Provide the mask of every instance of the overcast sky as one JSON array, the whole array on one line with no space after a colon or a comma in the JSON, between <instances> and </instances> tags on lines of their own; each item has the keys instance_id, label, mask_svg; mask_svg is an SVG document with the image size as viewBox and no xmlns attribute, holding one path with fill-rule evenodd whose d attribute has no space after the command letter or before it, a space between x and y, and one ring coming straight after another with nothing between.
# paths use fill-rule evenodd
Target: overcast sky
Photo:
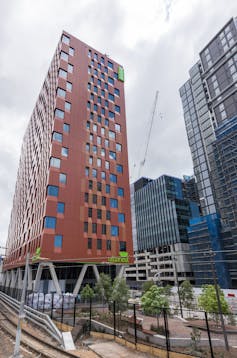
<instances>
[{"instance_id":1,"label":"overcast sky","mask_svg":"<svg viewBox=\"0 0 237 358\"><path fill-rule=\"evenodd\" d=\"M130 170L130 180L133 181L138 178L139 164L143 159L151 114L156 90L159 90L158 107L150 141L146 163L141 172L142 175L155 178L164 173L180 177L184 174L192 174L192 164L183 121L181 104L178 89L188 78L188 70L198 59L198 53L218 30L233 16L237 15L237 0L64 0L0 0L0 33L1 41L0 74L0 198L1 205L0 218L0 246L5 244L10 216L22 139L28 122L55 49L63 29L122 64L125 69L125 86Z\"/></svg>"}]
</instances>

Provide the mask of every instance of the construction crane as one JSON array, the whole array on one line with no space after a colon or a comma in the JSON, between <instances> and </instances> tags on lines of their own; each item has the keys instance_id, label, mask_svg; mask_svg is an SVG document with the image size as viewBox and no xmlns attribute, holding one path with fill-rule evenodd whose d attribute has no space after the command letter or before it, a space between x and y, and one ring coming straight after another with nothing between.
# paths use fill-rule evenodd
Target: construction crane
<instances>
[{"instance_id":1,"label":"construction crane","mask_svg":"<svg viewBox=\"0 0 237 358\"><path fill-rule=\"evenodd\" d=\"M153 107L151 118L150 125L148 133L147 141L146 142L145 151L143 159L140 163L138 174L138 178L140 178L142 167L144 167L146 161L149 144L154 120L156 112L157 105L158 99L158 95L159 91L156 91L155 98L154 102ZM134 166L135 168L135 165Z\"/></svg>"}]
</instances>

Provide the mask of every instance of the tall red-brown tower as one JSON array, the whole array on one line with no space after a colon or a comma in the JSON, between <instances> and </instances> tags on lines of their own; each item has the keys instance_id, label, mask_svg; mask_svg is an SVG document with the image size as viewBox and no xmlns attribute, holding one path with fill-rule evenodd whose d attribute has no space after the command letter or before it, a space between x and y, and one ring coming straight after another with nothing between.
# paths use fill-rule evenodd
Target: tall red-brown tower
<instances>
[{"instance_id":1,"label":"tall red-brown tower","mask_svg":"<svg viewBox=\"0 0 237 358\"><path fill-rule=\"evenodd\" d=\"M131 227L130 201L124 91L124 72L123 67L108 57L95 50L68 33L63 32L36 104L24 137L11 216L4 269L9 270L24 265L27 251L33 256L39 247L41 249L40 256L55 263L94 263L118 262L129 261L133 254Z\"/></svg>"}]
</instances>

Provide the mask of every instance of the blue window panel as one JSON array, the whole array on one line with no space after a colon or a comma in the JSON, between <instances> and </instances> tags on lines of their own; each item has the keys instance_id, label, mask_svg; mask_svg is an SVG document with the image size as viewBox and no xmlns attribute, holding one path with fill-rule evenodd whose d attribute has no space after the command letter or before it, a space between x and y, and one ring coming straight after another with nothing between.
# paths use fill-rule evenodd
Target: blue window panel
<instances>
[{"instance_id":1,"label":"blue window panel","mask_svg":"<svg viewBox=\"0 0 237 358\"><path fill-rule=\"evenodd\" d=\"M58 195L59 190L58 186L49 185L47 189L47 193L48 195L57 197Z\"/></svg>"},{"instance_id":2,"label":"blue window panel","mask_svg":"<svg viewBox=\"0 0 237 358\"><path fill-rule=\"evenodd\" d=\"M106 193L110 193L110 185L108 184L106 184Z\"/></svg>"},{"instance_id":3,"label":"blue window panel","mask_svg":"<svg viewBox=\"0 0 237 358\"><path fill-rule=\"evenodd\" d=\"M105 100L105 107L108 108L108 104L109 105L107 100Z\"/></svg>"},{"instance_id":4,"label":"blue window panel","mask_svg":"<svg viewBox=\"0 0 237 358\"><path fill-rule=\"evenodd\" d=\"M120 90L116 88L114 90L114 94L118 96L120 96Z\"/></svg>"},{"instance_id":5,"label":"blue window panel","mask_svg":"<svg viewBox=\"0 0 237 358\"><path fill-rule=\"evenodd\" d=\"M67 36L63 34L62 38L62 42L68 45L69 45L70 41L70 38Z\"/></svg>"},{"instance_id":6,"label":"blue window panel","mask_svg":"<svg viewBox=\"0 0 237 358\"><path fill-rule=\"evenodd\" d=\"M46 216L44 219L44 227L47 228L55 229L56 227L56 219L57 218L53 217Z\"/></svg>"},{"instance_id":7,"label":"blue window panel","mask_svg":"<svg viewBox=\"0 0 237 358\"><path fill-rule=\"evenodd\" d=\"M108 74L108 68L106 66L104 69L104 72Z\"/></svg>"},{"instance_id":8,"label":"blue window panel","mask_svg":"<svg viewBox=\"0 0 237 358\"><path fill-rule=\"evenodd\" d=\"M109 126L109 121L110 120L106 119L104 121L105 126Z\"/></svg>"},{"instance_id":9,"label":"blue window panel","mask_svg":"<svg viewBox=\"0 0 237 358\"><path fill-rule=\"evenodd\" d=\"M106 180L106 174L103 170L101 173L101 178L102 180Z\"/></svg>"},{"instance_id":10,"label":"blue window panel","mask_svg":"<svg viewBox=\"0 0 237 358\"><path fill-rule=\"evenodd\" d=\"M102 64L98 63L98 69L102 70L101 69L101 65Z\"/></svg>"},{"instance_id":11,"label":"blue window panel","mask_svg":"<svg viewBox=\"0 0 237 358\"><path fill-rule=\"evenodd\" d=\"M61 235L55 235L54 240L54 247L61 248L62 248L62 246L63 236Z\"/></svg>"},{"instance_id":12,"label":"blue window panel","mask_svg":"<svg viewBox=\"0 0 237 358\"><path fill-rule=\"evenodd\" d=\"M61 97L65 98L66 95L66 91L65 90L61 88L57 88L57 95Z\"/></svg>"},{"instance_id":13,"label":"blue window panel","mask_svg":"<svg viewBox=\"0 0 237 358\"><path fill-rule=\"evenodd\" d=\"M101 96L104 97L105 97L105 90L101 90Z\"/></svg>"},{"instance_id":14,"label":"blue window panel","mask_svg":"<svg viewBox=\"0 0 237 358\"><path fill-rule=\"evenodd\" d=\"M110 181L114 183L117 183L117 176L114 174L110 174Z\"/></svg>"},{"instance_id":15,"label":"blue window panel","mask_svg":"<svg viewBox=\"0 0 237 358\"><path fill-rule=\"evenodd\" d=\"M114 85L114 79L110 77L108 77L108 83L111 83L109 84Z\"/></svg>"},{"instance_id":16,"label":"blue window panel","mask_svg":"<svg viewBox=\"0 0 237 358\"><path fill-rule=\"evenodd\" d=\"M114 78L117 79L118 79L118 75L115 71L114 73Z\"/></svg>"},{"instance_id":17,"label":"blue window panel","mask_svg":"<svg viewBox=\"0 0 237 358\"><path fill-rule=\"evenodd\" d=\"M64 70L60 68L59 71L59 77L66 79L67 77L67 72Z\"/></svg>"},{"instance_id":18,"label":"blue window panel","mask_svg":"<svg viewBox=\"0 0 237 358\"><path fill-rule=\"evenodd\" d=\"M90 91L91 87L91 83L88 83L87 89L88 88Z\"/></svg>"},{"instance_id":19,"label":"blue window panel","mask_svg":"<svg viewBox=\"0 0 237 358\"><path fill-rule=\"evenodd\" d=\"M113 69L113 63L109 61L108 62L108 67L112 69Z\"/></svg>"},{"instance_id":20,"label":"blue window panel","mask_svg":"<svg viewBox=\"0 0 237 358\"><path fill-rule=\"evenodd\" d=\"M59 176L59 182L63 184L66 184L67 176L66 174L62 173L60 173Z\"/></svg>"},{"instance_id":21,"label":"blue window panel","mask_svg":"<svg viewBox=\"0 0 237 358\"><path fill-rule=\"evenodd\" d=\"M99 78L97 82L98 86L102 87L101 86L101 80Z\"/></svg>"},{"instance_id":22,"label":"blue window panel","mask_svg":"<svg viewBox=\"0 0 237 358\"><path fill-rule=\"evenodd\" d=\"M120 113L120 106L116 105L115 106L115 111L119 113Z\"/></svg>"},{"instance_id":23,"label":"blue window panel","mask_svg":"<svg viewBox=\"0 0 237 358\"><path fill-rule=\"evenodd\" d=\"M60 110L61 109L56 109L55 112L55 117L62 119L64 119L64 111Z\"/></svg>"},{"instance_id":24,"label":"blue window panel","mask_svg":"<svg viewBox=\"0 0 237 358\"><path fill-rule=\"evenodd\" d=\"M92 121L94 117L94 113L92 112L90 112L90 118Z\"/></svg>"},{"instance_id":25,"label":"blue window panel","mask_svg":"<svg viewBox=\"0 0 237 358\"><path fill-rule=\"evenodd\" d=\"M107 91L108 89L108 84L106 83L105 82L104 86Z\"/></svg>"},{"instance_id":26,"label":"blue window panel","mask_svg":"<svg viewBox=\"0 0 237 358\"><path fill-rule=\"evenodd\" d=\"M101 116L99 114L97 117L97 122L100 123L101 123L102 119L101 121Z\"/></svg>"},{"instance_id":27,"label":"blue window panel","mask_svg":"<svg viewBox=\"0 0 237 358\"><path fill-rule=\"evenodd\" d=\"M118 173L123 173L123 166L119 164L117 164L116 167Z\"/></svg>"},{"instance_id":28,"label":"blue window panel","mask_svg":"<svg viewBox=\"0 0 237 358\"><path fill-rule=\"evenodd\" d=\"M94 104L94 111L97 111L98 108L97 104Z\"/></svg>"},{"instance_id":29,"label":"blue window panel","mask_svg":"<svg viewBox=\"0 0 237 358\"><path fill-rule=\"evenodd\" d=\"M53 132L53 140L54 140L61 143L63 138L63 135L62 134L57 132Z\"/></svg>"},{"instance_id":30,"label":"blue window panel","mask_svg":"<svg viewBox=\"0 0 237 358\"><path fill-rule=\"evenodd\" d=\"M101 114L104 115L105 115L105 108L101 108Z\"/></svg>"},{"instance_id":31,"label":"blue window panel","mask_svg":"<svg viewBox=\"0 0 237 358\"><path fill-rule=\"evenodd\" d=\"M108 95L109 100L114 101L114 95L110 93Z\"/></svg>"},{"instance_id":32,"label":"blue window panel","mask_svg":"<svg viewBox=\"0 0 237 358\"><path fill-rule=\"evenodd\" d=\"M89 176L89 167L86 167L85 170L85 176Z\"/></svg>"},{"instance_id":33,"label":"blue window panel","mask_svg":"<svg viewBox=\"0 0 237 358\"><path fill-rule=\"evenodd\" d=\"M104 79L105 79L105 74L103 73L101 73L101 78Z\"/></svg>"},{"instance_id":34,"label":"blue window panel","mask_svg":"<svg viewBox=\"0 0 237 358\"><path fill-rule=\"evenodd\" d=\"M102 64L106 63L104 61L104 57L101 57L101 64Z\"/></svg>"},{"instance_id":35,"label":"blue window panel","mask_svg":"<svg viewBox=\"0 0 237 358\"><path fill-rule=\"evenodd\" d=\"M66 89L71 92L72 90L72 83L68 82L66 82Z\"/></svg>"},{"instance_id":36,"label":"blue window panel","mask_svg":"<svg viewBox=\"0 0 237 358\"><path fill-rule=\"evenodd\" d=\"M94 92L98 93L98 89L97 86L94 86Z\"/></svg>"},{"instance_id":37,"label":"blue window panel","mask_svg":"<svg viewBox=\"0 0 237 358\"><path fill-rule=\"evenodd\" d=\"M65 209L65 203L62 202L58 202L57 205L57 213L64 213Z\"/></svg>"},{"instance_id":38,"label":"blue window panel","mask_svg":"<svg viewBox=\"0 0 237 358\"><path fill-rule=\"evenodd\" d=\"M118 213L118 222L120 223L124 223L125 221L125 214L121 213Z\"/></svg>"},{"instance_id":39,"label":"blue window panel","mask_svg":"<svg viewBox=\"0 0 237 358\"><path fill-rule=\"evenodd\" d=\"M70 125L65 123L63 125L63 131L67 133L69 133L70 129Z\"/></svg>"},{"instance_id":40,"label":"blue window panel","mask_svg":"<svg viewBox=\"0 0 237 358\"><path fill-rule=\"evenodd\" d=\"M110 151L109 154L109 158L112 159L116 160L116 153L112 151Z\"/></svg>"},{"instance_id":41,"label":"blue window panel","mask_svg":"<svg viewBox=\"0 0 237 358\"><path fill-rule=\"evenodd\" d=\"M111 236L118 236L119 234L119 230L118 226L111 226Z\"/></svg>"},{"instance_id":42,"label":"blue window panel","mask_svg":"<svg viewBox=\"0 0 237 358\"><path fill-rule=\"evenodd\" d=\"M115 117L115 113L111 111L109 111L109 117L110 119L114 119Z\"/></svg>"},{"instance_id":43,"label":"blue window panel","mask_svg":"<svg viewBox=\"0 0 237 358\"><path fill-rule=\"evenodd\" d=\"M120 187L117 189L117 192L118 196L124 197L124 189Z\"/></svg>"},{"instance_id":44,"label":"blue window panel","mask_svg":"<svg viewBox=\"0 0 237 358\"><path fill-rule=\"evenodd\" d=\"M61 51L60 55L60 59L62 59L66 61L68 61L68 54L63 51Z\"/></svg>"},{"instance_id":45,"label":"blue window panel","mask_svg":"<svg viewBox=\"0 0 237 358\"><path fill-rule=\"evenodd\" d=\"M119 243L120 251L127 251L126 248L126 242L124 241L120 241Z\"/></svg>"},{"instance_id":46,"label":"blue window panel","mask_svg":"<svg viewBox=\"0 0 237 358\"><path fill-rule=\"evenodd\" d=\"M97 170L93 168L92 171L92 176L96 178L97 176Z\"/></svg>"},{"instance_id":47,"label":"blue window panel","mask_svg":"<svg viewBox=\"0 0 237 358\"><path fill-rule=\"evenodd\" d=\"M91 105L89 101L87 103L87 108L90 109L91 107Z\"/></svg>"},{"instance_id":48,"label":"blue window panel","mask_svg":"<svg viewBox=\"0 0 237 358\"><path fill-rule=\"evenodd\" d=\"M116 199L110 198L110 207L113 208L118 208L118 200Z\"/></svg>"},{"instance_id":49,"label":"blue window panel","mask_svg":"<svg viewBox=\"0 0 237 358\"><path fill-rule=\"evenodd\" d=\"M68 148L64 147L62 147L61 150L61 155L65 157L68 157L68 152L69 152Z\"/></svg>"}]
</instances>

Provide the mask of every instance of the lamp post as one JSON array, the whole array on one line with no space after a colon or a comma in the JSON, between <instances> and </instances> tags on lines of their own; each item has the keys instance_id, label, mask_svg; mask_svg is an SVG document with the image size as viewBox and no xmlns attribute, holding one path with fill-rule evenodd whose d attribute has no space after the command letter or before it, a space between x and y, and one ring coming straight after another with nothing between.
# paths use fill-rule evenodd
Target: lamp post
<instances>
[{"instance_id":1,"label":"lamp post","mask_svg":"<svg viewBox=\"0 0 237 358\"><path fill-rule=\"evenodd\" d=\"M183 319L183 311L181 299L180 294L180 289L179 285L178 276L177 270L176 263L177 258L176 257L172 255L171 258L172 256L172 261L174 269L175 275L175 279L177 287L177 290L179 302L181 316Z\"/></svg>"}]
</instances>

